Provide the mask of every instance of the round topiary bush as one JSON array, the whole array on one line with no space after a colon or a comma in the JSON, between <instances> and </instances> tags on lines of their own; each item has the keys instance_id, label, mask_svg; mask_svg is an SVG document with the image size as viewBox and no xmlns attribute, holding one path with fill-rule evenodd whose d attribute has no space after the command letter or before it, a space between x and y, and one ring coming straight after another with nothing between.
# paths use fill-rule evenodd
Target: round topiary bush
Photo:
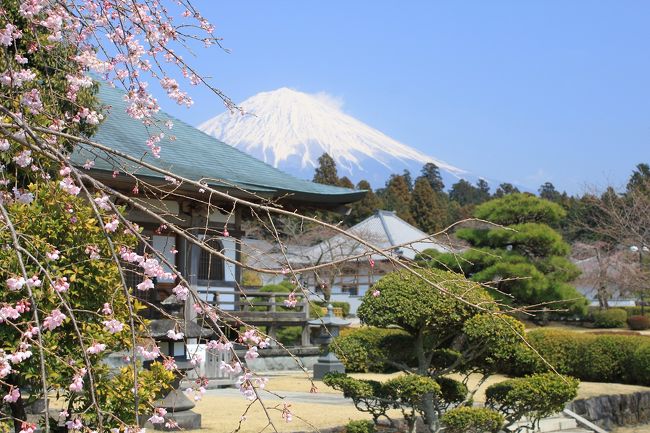
<instances>
[{"instance_id":1,"label":"round topiary bush","mask_svg":"<svg viewBox=\"0 0 650 433\"><path fill-rule=\"evenodd\" d=\"M484 432L496 433L500 430L504 423L504 417L499 413L489 409L470 407L459 407L450 410L441 416L441 422L444 424L446 433L486 433Z\"/></svg>"},{"instance_id":2,"label":"round topiary bush","mask_svg":"<svg viewBox=\"0 0 650 433\"><path fill-rule=\"evenodd\" d=\"M639 315L633 315L628 318L628 326L633 330L645 330L650 329L650 320L647 316Z\"/></svg>"},{"instance_id":3,"label":"round topiary bush","mask_svg":"<svg viewBox=\"0 0 650 433\"><path fill-rule=\"evenodd\" d=\"M618 328L626 326L627 318L627 313L624 309L616 308L612 308L605 310L597 311L593 313L594 326L598 328Z\"/></svg>"}]
</instances>

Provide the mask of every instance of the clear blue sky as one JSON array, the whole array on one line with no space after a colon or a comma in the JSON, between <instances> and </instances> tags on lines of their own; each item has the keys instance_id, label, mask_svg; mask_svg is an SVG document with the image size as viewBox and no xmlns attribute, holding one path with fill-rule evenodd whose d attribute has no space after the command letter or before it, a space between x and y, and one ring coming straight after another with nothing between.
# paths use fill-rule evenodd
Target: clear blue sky
<instances>
[{"instance_id":1,"label":"clear blue sky","mask_svg":"<svg viewBox=\"0 0 650 433\"><path fill-rule=\"evenodd\" d=\"M559 189L579 194L585 185L624 184L637 162L650 162L650 1L400 1L260 1L230 2L199 0L194 3L215 25L230 55L216 49L198 50L198 58L189 60L238 103L256 93L286 86L310 93L324 92L342 99L347 113L405 143L480 176L524 184L534 189L549 180ZM218 98L204 91L194 92L195 106L187 111L160 97L164 109L195 125L224 110Z\"/></svg>"}]
</instances>

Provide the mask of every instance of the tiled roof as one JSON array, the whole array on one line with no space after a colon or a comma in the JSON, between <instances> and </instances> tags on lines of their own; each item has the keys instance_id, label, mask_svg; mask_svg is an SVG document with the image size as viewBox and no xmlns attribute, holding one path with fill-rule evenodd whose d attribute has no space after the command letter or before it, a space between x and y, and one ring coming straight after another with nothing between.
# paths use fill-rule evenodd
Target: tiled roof
<instances>
[{"instance_id":1,"label":"tiled roof","mask_svg":"<svg viewBox=\"0 0 650 433\"><path fill-rule=\"evenodd\" d=\"M110 87L104 83L100 83L99 98L102 104L111 107L93 140L159 167L194 180L204 179L212 186L226 188L235 196L238 188L268 197L279 197L286 196L290 199L318 206L320 204L335 205L348 203L361 199L366 192L315 183L296 178L208 135L192 126L161 111L156 116L157 122L155 126L146 127L141 121L132 119L125 111L124 92ZM112 172L121 165L137 175L163 179L163 175L122 160L116 165L102 158L97 158L83 145L78 147L72 158L74 164L81 165L88 159L96 161L93 170ZM147 152L146 143L150 135L164 131L165 136L159 144L163 148L158 159ZM173 128L169 130L163 126L166 120L173 122Z\"/></svg>"}]
</instances>

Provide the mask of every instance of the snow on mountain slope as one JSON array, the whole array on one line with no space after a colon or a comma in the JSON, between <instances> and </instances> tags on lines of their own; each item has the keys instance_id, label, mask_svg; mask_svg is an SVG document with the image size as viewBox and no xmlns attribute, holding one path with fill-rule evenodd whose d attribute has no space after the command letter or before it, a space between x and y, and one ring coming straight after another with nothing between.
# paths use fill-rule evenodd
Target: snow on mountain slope
<instances>
[{"instance_id":1,"label":"snow on mountain slope","mask_svg":"<svg viewBox=\"0 0 650 433\"><path fill-rule=\"evenodd\" d=\"M409 168L416 176L424 163L432 162L453 179L468 177L465 171L423 153L391 138L379 131L344 113L336 104L321 95L312 95L285 88L281 88L274 91L260 93L239 104L246 114L225 112L199 125L199 129L272 165L303 178L311 178L319 156L327 151L336 161L340 176L346 175L356 182L364 177L379 187L389 175Z\"/></svg>"}]
</instances>

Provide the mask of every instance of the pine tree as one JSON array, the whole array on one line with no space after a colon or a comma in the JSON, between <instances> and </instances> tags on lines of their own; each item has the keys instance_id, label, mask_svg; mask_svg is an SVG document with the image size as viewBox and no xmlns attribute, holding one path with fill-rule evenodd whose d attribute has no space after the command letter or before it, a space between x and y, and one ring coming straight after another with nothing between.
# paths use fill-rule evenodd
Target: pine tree
<instances>
[{"instance_id":1,"label":"pine tree","mask_svg":"<svg viewBox=\"0 0 650 433\"><path fill-rule=\"evenodd\" d=\"M340 180L339 181L335 160L327 153L323 153L318 159L318 166L315 170L313 182L321 184L332 185L338 185Z\"/></svg>"},{"instance_id":2,"label":"pine tree","mask_svg":"<svg viewBox=\"0 0 650 433\"><path fill-rule=\"evenodd\" d=\"M351 211L346 220L347 223L351 225L357 224L370 216L383 207L382 200L374 193L370 184L365 180L361 180L356 187L357 190L368 190L367 194L360 200L351 205Z\"/></svg>"},{"instance_id":3,"label":"pine tree","mask_svg":"<svg viewBox=\"0 0 650 433\"><path fill-rule=\"evenodd\" d=\"M390 178L386 185L384 201L387 209L395 211L398 217L412 224L415 222L411 213L410 205L411 201L411 195L409 191L407 183L403 176L394 174Z\"/></svg>"},{"instance_id":4,"label":"pine tree","mask_svg":"<svg viewBox=\"0 0 650 433\"><path fill-rule=\"evenodd\" d=\"M439 169L437 165L433 163L426 163L421 170L421 174L418 178L425 178L428 182L433 190L433 191L438 193L443 192L445 186L442 179Z\"/></svg>"},{"instance_id":5,"label":"pine tree","mask_svg":"<svg viewBox=\"0 0 650 433\"><path fill-rule=\"evenodd\" d=\"M561 198L561 194L557 191L554 185L550 182L546 182L540 186L539 190L538 190L540 198L551 201L556 202Z\"/></svg>"},{"instance_id":6,"label":"pine tree","mask_svg":"<svg viewBox=\"0 0 650 433\"><path fill-rule=\"evenodd\" d=\"M501 183L497 189L494 195L495 198L500 198L506 195L507 195L515 193L519 193L520 191L518 188L510 183Z\"/></svg>"},{"instance_id":7,"label":"pine tree","mask_svg":"<svg viewBox=\"0 0 650 433\"><path fill-rule=\"evenodd\" d=\"M484 179L479 179L476 184L477 192L477 204L479 204L487 201L491 199L490 188L488 182Z\"/></svg>"},{"instance_id":8,"label":"pine tree","mask_svg":"<svg viewBox=\"0 0 650 433\"><path fill-rule=\"evenodd\" d=\"M446 227L448 218L448 210L446 201L441 193L436 193L431 187L427 179L423 177L419 177L415 184L411 199L411 212L418 227L425 232L431 234L439 231Z\"/></svg>"}]
</instances>

